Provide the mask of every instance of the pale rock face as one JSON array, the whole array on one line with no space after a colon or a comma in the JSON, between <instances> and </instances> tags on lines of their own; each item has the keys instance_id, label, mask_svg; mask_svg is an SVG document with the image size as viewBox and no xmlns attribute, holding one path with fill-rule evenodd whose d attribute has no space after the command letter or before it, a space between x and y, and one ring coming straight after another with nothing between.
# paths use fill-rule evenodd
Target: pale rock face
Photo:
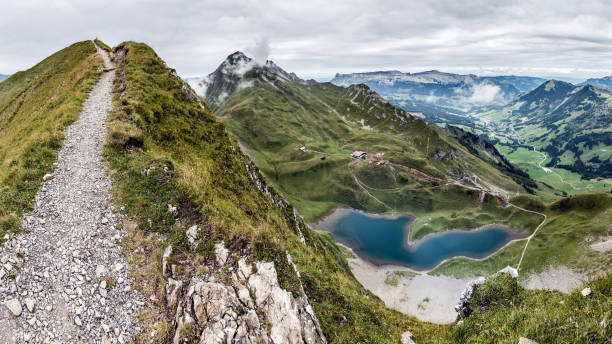
<instances>
[{"instance_id":1,"label":"pale rock face","mask_svg":"<svg viewBox=\"0 0 612 344\"><path fill-rule=\"evenodd\" d=\"M195 226L191 226L186 232L187 237L191 248L193 249L197 246L197 242L198 234L199 229L197 225L193 225Z\"/></svg>"},{"instance_id":2,"label":"pale rock face","mask_svg":"<svg viewBox=\"0 0 612 344\"><path fill-rule=\"evenodd\" d=\"M168 260L169 258L172 254L173 248L172 250L172 245L169 245L165 250L162 257L162 272L164 276L169 276L170 271L168 268Z\"/></svg>"},{"instance_id":3,"label":"pale rock face","mask_svg":"<svg viewBox=\"0 0 612 344\"><path fill-rule=\"evenodd\" d=\"M229 254L229 250L225 248L225 246L221 243L214 245L215 252L216 256L216 261L219 266L222 266L226 264L227 258Z\"/></svg>"},{"instance_id":4,"label":"pale rock face","mask_svg":"<svg viewBox=\"0 0 612 344\"><path fill-rule=\"evenodd\" d=\"M168 307L172 309L177 305L180 289L182 288L183 282L178 280L175 280L171 278L168 278L168 285L167 283L166 291L167 295L166 295Z\"/></svg>"},{"instance_id":5,"label":"pale rock face","mask_svg":"<svg viewBox=\"0 0 612 344\"><path fill-rule=\"evenodd\" d=\"M530 339L524 337L520 337L519 340L518 344L538 344L537 342Z\"/></svg>"},{"instance_id":6,"label":"pale rock face","mask_svg":"<svg viewBox=\"0 0 612 344\"><path fill-rule=\"evenodd\" d=\"M403 333L401 337L401 340L402 344L416 344L412 339L412 334L410 331L406 331L408 332Z\"/></svg>"},{"instance_id":7,"label":"pale rock face","mask_svg":"<svg viewBox=\"0 0 612 344\"><path fill-rule=\"evenodd\" d=\"M213 273L207 277L194 277L184 282L168 278L167 291L168 307L172 310L176 309L174 343L181 343L183 339L179 329L190 321L198 336L200 344L242 343L247 344L262 343L317 344L326 342L316 318L304 294L296 299L290 292L281 288L278 282L276 271L273 262L257 262L255 273L252 266L245 258L240 258L236 271L231 272L231 286L218 282ZM215 247L217 267L222 267L227 264L230 251L218 243ZM183 296L181 289L186 290ZM229 267L231 271L235 267ZM185 284L187 288L181 288Z\"/></svg>"},{"instance_id":8,"label":"pale rock face","mask_svg":"<svg viewBox=\"0 0 612 344\"><path fill-rule=\"evenodd\" d=\"M35 308L35 304L34 300L30 298L26 298L24 301L29 312L32 313L33 313Z\"/></svg>"}]
</instances>

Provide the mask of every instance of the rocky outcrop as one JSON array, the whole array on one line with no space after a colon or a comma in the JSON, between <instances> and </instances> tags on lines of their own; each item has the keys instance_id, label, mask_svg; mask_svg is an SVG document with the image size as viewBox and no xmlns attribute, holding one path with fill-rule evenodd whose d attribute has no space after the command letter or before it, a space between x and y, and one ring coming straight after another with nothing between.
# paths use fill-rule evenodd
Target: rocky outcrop
<instances>
[{"instance_id":1,"label":"rocky outcrop","mask_svg":"<svg viewBox=\"0 0 612 344\"><path fill-rule=\"evenodd\" d=\"M282 288L279 284L274 263L261 261L250 263L246 257L231 251L222 244L214 245L215 258L205 273L182 280L180 276L173 275L172 269L167 269L166 301L169 312L173 314L174 330L173 343L196 343L205 344L228 343L302 343L313 344L326 342L317 319L303 291L297 296ZM172 249L166 249L170 254L164 259L171 260Z\"/></svg>"},{"instance_id":2,"label":"rocky outcrop","mask_svg":"<svg viewBox=\"0 0 612 344\"><path fill-rule=\"evenodd\" d=\"M458 151L454 149L450 149L447 153L447 151L437 150L431 157L435 160L447 161L456 159L458 156Z\"/></svg>"}]
</instances>

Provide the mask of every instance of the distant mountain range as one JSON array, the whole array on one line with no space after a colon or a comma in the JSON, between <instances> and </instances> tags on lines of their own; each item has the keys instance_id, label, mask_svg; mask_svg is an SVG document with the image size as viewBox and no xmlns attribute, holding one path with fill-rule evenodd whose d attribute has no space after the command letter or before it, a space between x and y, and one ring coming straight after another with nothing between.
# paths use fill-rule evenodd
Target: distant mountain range
<instances>
[{"instance_id":1,"label":"distant mountain range","mask_svg":"<svg viewBox=\"0 0 612 344\"><path fill-rule=\"evenodd\" d=\"M532 90L536 88L548 80L548 79L538 77L522 76L516 76L511 75L507 76L501 76L481 77L484 79L488 79L496 81L500 83L514 86L517 89L522 92L527 92Z\"/></svg>"},{"instance_id":2,"label":"distant mountain range","mask_svg":"<svg viewBox=\"0 0 612 344\"><path fill-rule=\"evenodd\" d=\"M409 111L418 111L429 106L433 106L461 111L467 111L476 106L496 104L501 105L506 103L519 94L520 90L508 82L501 82L488 78L482 78L475 75L464 75L440 72L434 70L418 73L403 73L399 71L381 71L364 73L338 74L330 81L336 85L343 86L362 83L367 85L393 103L398 105Z\"/></svg>"},{"instance_id":3,"label":"distant mountain range","mask_svg":"<svg viewBox=\"0 0 612 344\"><path fill-rule=\"evenodd\" d=\"M10 75L8 75L0 74L0 82L8 78Z\"/></svg>"},{"instance_id":4,"label":"distant mountain range","mask_svg":"<svg viewBox=\"0 0 612 344\"><path fill-rule=\"evenodd\" d=\"M605 76L607 77L597 78L592 78L588 79L584 82L579 84L579 86L586 85L591 85L599 87L606 88L612 90L612 76Z\"/></svg>"},{"instance_id":5,"label":"distant mountain range","mask_svg":"<svg viewBox=\"0 0 612 344\"><path fill-rule=\"evenodd\" d=\"M547 80L542 78L522 76L503 76L481 77L474 75L465 75L441 72L433 70L419 73L403 73L399 71L382 71L362 73L338 74L330 81L335 84L341 86L347 86L351 84L363 83L369 86L392 103L428 121L439 123L447 123L458 125L470 126L473 121L468 114L472 112L479 112L482 107L503 106L512 100L522 92L530 91Z\"/></svg>"},{"instance_id":6,"label":"distant mountain range","mask_svg":"<svg viewBox=\"0 0 612 344\"><path fill-rule=\"evenodd\" d=\"M517 144L537 147L553 159L548 162L547 167L562 167L578 173L587 178L603 177L607 178L612 177L611 153L612 149L612 91L590 85L578 86L558 80L550 80L530 92L523 94L502 108L489 111L483 117L490 119L489 129L512 140Z\"/></svg>"}]
</instances>

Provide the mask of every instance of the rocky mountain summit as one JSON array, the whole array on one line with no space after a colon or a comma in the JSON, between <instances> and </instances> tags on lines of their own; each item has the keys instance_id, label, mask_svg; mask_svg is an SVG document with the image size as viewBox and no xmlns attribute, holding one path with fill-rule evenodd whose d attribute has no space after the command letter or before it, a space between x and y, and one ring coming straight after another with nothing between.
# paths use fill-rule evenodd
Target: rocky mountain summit
<instances>
[{"instance_id":1,"label":"rocky mountain summit","mask_svg":"<svg viewBox=\"0 0 612 344\"><path fill-rule=\"evenodd\" d=\"M289 73L281 68L271 60L267 60L262 64L247 56L242 51L236 51L228 56L219 66L216 70L204 78L198 81L191 79L191 83L199 94L205 98L210 106L214 109L221 105L226 98L237 90L249 86L249 83L244 80L244 77L247 72L263 73L268 79L274 79L278 78L287 81L292 81L307 85L312 85L318 83L314 80L305 80L301 79L294 73Z\"/></svg>"}]
</instances>

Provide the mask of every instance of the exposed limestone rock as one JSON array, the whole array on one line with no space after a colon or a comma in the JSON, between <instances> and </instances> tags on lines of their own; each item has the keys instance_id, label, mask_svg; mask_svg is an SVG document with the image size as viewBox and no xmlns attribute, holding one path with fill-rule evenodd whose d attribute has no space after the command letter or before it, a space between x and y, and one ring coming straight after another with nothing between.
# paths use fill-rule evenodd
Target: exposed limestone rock
<instances>
[{"instance_id":1,"label":"exposed limestone rock","mask_svg":"<svg viewBox=\"0 0 612 344\"><path fill-rule=\"evenodd\" d=\"M530 339L524 337L520 337L519 340L518 344L538 344L537 342Z\"/></svg>"},{"instance_id":2,"label":"exposed limestone rock","mask_svg":"<svg viewBox=\"0 0 612 344\"><path fill-rule=\"evenodd\" d=\"M197 225L192 225L186 232L187 238L189 242L191 248L194 249L197 245L198 233L199 229Z\"/></svg>"},{"instance_id":3,"label":"exposed limestone rock","mask_svg":"<svg viewBox=\"0 0 612 344\"><path fill-rule=\"evenodd\" d=\"M168 283L166 289L166 294L167 304L170 309L174 309L174 308L177 304L180 290L182 287L183 283L182 281L171 279L173 278L168 278Z\"/></svg>"},{"instance_id":4,"label":"exposed limestone rock","mask_svg":"<svg viewBox=\"0 0 612 344\"><path fill-rule=\"evenodd\" d=\"M402 333L401 340L402 344L416 344L412 339L412 333L409 331Z\"/></svg>"},{"instance_id":5,"label":"exposed limestone rock","mask_svg":"<svg viewBox=\"0 0 612 344\"><path fill-rule=\"evenodd\" d=\"M225 248L223 244L219 243L214 245L215 252L216 256L216 261L219 266L222 266L226 264L227 258L229 254L229 250Z\"/></svg>"},{"instance_id":6,"label":"exposed limestone rock","mask_svg":"<svg viewBox=\"0 0 612 344\"><path fill-rule=\"evenodd\" d=\"M35 308L35 301L31 298L26 298L24 301L29 312L33 313Z\"/></svg>"},{"instance_id":7,"label":"exposed limestone rock","mask_svg":"<svg viewBox=\"0 0 612 344\"><path fill-rule=\"evenodd\" d=\"M172 311L176 308L174 324L174 343L194 342L194 337L199 338L195 342L202 344L231 343L268 343L311 344L326 343L317 320L305 295L296 298L292 293L281 288L279 284L274 263L270 262L256 262L256 272L244 257L238 260L237 267L227 265L235 260L228 259L232 253L222 243L215 245L216 257L215 261L217 268L211 267L207 275L194 277L184 281L179 281L169 277L166 289L168 308Z\"/></svg>"},{"instance_id":8,"label":"exposed limestone rock","mask_svg":"<svg viewBox=\"0 0 612 344\"><path fill-rule=\"evenodd\" d=\"M168 260L169 258L172 254L172 245L169 245L165 250L162 257L162 273L165 277L169 276L170 271L168 268Z\"/></svg>"}]
</instances>

